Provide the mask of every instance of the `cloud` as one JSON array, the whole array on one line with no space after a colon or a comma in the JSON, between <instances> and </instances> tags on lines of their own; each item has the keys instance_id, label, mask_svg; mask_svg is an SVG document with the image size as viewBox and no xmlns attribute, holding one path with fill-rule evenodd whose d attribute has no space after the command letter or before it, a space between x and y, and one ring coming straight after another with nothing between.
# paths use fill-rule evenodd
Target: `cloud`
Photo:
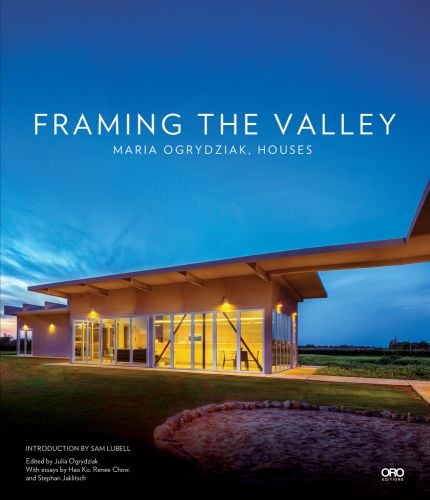
<instances>
[{"instance_id":1,"label":"cloud","mask_svg":"<svg viewBox=\"0 0 430 500\"><path fill-rule=\"evenodd\" d=\"M1 304L19 305L25 302L40 304L53 298L26 290L29 285L125 271L142 268L144 264L159 265L155 261L160 254L167 258L170 240L162 231L158 239L152 233L145 238L138 237L142 232L142 222L129 221L126 225L112 220L108 229L99 227L96 234L87 233L52 216L40 218L36 213L7 205L2 215L4 219L2 241L2 291ZM324 300L306 301L300 307L300 343L337 344L341 343L383 345L394 336L420 339L430 335L430 263L393 267L324 272L321 276L329 294L329 298ZM151 239L152 253L146 246Z\"/></svg>"},{"instance_id":2,"label":"cloud","mask_svg":"<svg viewBox=\"0 0 430 500\"><path fill-rule=\"evenodd\" d=\"M8 204L4 206L2 212L2 236L1 243L2 267L1 308L5 305L19 305L25 302L40 304L45 300L53 300L51 297L27 291L27 287L35 284L74 279L97 275L110 274L130 269L142 268L145 241L136 242L135 224L131 221L125 225L111 221L108 229L98 226L96 234L91 234L60 220L53 215L49 217L39 217L37 213Z\"/></svg>"},{"instance_id":3,"label":"cloud","mask_svg":"<svg viewBox=\"0 0 430 500\"><path fill-rule=\"evenodd\" d=\"M27 291L27 286L41 282L65 279L87 274L91 271L87 263L93 261L94 254L84 246L85 234L74 228L54 219L41 219L27 210L15 209L7 205L3 210L3 233L1 242L2 258L2 294L1 299L2 307L6 302L10 305L20 305L23 301L38 303L49 300L47 296L38 295Z\"/></svg>"}]
</instances>

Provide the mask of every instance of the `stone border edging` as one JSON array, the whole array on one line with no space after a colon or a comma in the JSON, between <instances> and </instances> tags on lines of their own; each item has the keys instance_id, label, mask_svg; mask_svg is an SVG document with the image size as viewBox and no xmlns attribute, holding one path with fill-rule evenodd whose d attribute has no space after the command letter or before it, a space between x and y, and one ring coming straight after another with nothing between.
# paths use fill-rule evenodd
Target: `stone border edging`
<instances>
[{"instance_id":1,"label":"stone border edging","mask_svg":"<svg viewBox=\"0 0 430 500\"><path fill-rule=\"evenodd\" d=\"M186 460L194 460L194 458L185 451L179 443L175 443L173 436L175 432L185 424L210 413L234 410L251 410L271 408L283 409L337 412L370 417L376 417L399 421L405 421L411 423L421 423L430 424L430 417L414 416L410 413L404 414L391 412L387 410L380 411L376 410L357 410L342 406L330 406L318 405L303 401L288 400L283 402L265 400L267 401L237 402L228 402L217 404L210 404L190 410L187 409L169 418L162 424L156 427L153 434L155 445L160 449L166 451Z\"/></svg>"}]
</instances>

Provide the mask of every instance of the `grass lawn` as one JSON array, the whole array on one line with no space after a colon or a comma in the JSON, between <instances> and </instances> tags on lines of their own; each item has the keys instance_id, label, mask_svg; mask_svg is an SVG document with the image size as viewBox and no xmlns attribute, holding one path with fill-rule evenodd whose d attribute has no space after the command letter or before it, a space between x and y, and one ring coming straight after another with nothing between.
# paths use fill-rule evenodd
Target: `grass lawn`
<instances>
[{"instance_id":1,"label":"grass lawn","mask_svg":"<svg viewBox=\"0 0 430 500\"><path fill-rule=\"evenodd\" d=\"M108 440L131 443L133 449L138 451L141 467L138 474L157 474L166 467L152 443L152 435L154 428L168 417L184 409L227 400L306 400L312 403L339 405L365 409L386 409L396 412L409 412L419 415L430 415L430 407L410 387L400 387L354 384L341 384L277 379L186 373L76 367L46 366L48 359L1 357L2 441L11 437L13 445L10 449L11 459L23 464L24 445L31 443L64 442L69 443ZM181 467L177 464L168 466L178 471Z\"/></svg>"},{"instance_id":2,"label":"grass lawn","mask_svg":"<svg viewBox=\"0 0 430 500\"><path fill-rule=\"evenodd\" d=\"M410 356L357 356L313 354L300 354L299 358L301 365L319 365L324 366L315 373L322 375L330 375L349 376L372 377L403 379L417 379L430 380L430 358L421 358Z\"/></svg>"},{"instance_id":3,"label":"grass lawn","mask_svg":"<svg viewBox=\"0 0 430 500\"><path fill-rule=\"evenodd\" d=\"M39 418L48 419L53 430L77 421L83 424L125 436L151 439L153 429L168 417L184 409L227 400L304 400L314 403L346 406L365 409L386 409L397 412L411 412L415 414L430 414L430 408L411 388L355 384L338 384L321 382L170 372L76 367L46 366L48 359L26 358L1 358L2 406L5 414L22 420L22 426L32 426Z\"/></svg>"}]
</instances>

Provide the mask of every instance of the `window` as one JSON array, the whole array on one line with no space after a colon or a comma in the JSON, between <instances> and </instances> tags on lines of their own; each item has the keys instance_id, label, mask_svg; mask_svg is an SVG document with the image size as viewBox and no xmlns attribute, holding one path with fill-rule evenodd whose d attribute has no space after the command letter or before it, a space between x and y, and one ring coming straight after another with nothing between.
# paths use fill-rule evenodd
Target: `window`
<instances>
[{"instance_id":1,"label":"window","mask_svg":"<svg viewBox=\"0 0 430 500\"><path fill-rule=\"evenodd\" d=\"M273 311L272 322L272 371L280 371L291 367L291 317L285 314Z\"/></svg>"},{"instance_id":2,"label":"window","mask_svg":"<svg viewBox=\"0 0 430 500\"><path fill-rule=\"evenodd\" d=\"M115 345L115 320L110 318L102 318L102 364L110 364L114 363L115 359L115 351L114 353Z\"/></svg>"},{"instance_id":3,"label":"window","mask_svg":"<svg viewBox=\"0 0 430 500\"><path fill-rule=\"evenodd\" d=\"M199 369L213 369L213 312L200 313L194 314L194 368Z\"/></svg>"},{"instance_id":4,"label":"window","mask_svg":"<svg viewBox=\"0 0 430 500\"><path fill-rule=\"evenodd\" d=\"M151 320L149 316L90 319L77 319L73 321L73 329L74 361L107 364L124 364L165 368L209 370L213 369L233 371L237 370L261 372L263 368L263 310L239 310L224 312L211 311L207 312L167 314L154 315Z\"/></svg>"},{"instance_id":5,"label":"window","mask_svg":"<svg viewBox=\"0 0 430 500\"><path fill-rule=\"evenodd\" d=\"M260 310L240 311L240 346L241 350L240 369L247 371L256 371L261 372L263 363L262 359L263 347L263 311Z\"/></svg>"},{"instance_id":6,"label":"window","mask_svg":"<svg viewBox=\"0 0 430 500\"><path fill-rule=\"evenodd\" d=\"M87 321L74 321L74 361L81 362L86 360L85 345L86 331L86 327Z\"/></svg>"},{"instance_id":7,"label":"window","mask_svg":"<svg viewBox=\"0 0 430 500\"><path fill-rule=\"evenodd\" d=\"M237 311L232 312L219 312L216 317L217 325L217 369L224 370L237 370L237 364L236 356L237 348Z\"/></svg>"},{"instance_id":8,"label":"window","mask_svg":"<svg viewBox=\"0 0 430 500\"><path fill-rule=\"evenodd\" d=\"M174 315L173 327L174 327L173 333L174 353L174 368L191 368L192 328L191 314L183 313L185 314Z\"/></svg>"},{"instance_id":9,"label":"window","mask_svg":"<svg viewBox=\"0 0 430 500\"><path fill-rule=\"evenodd\" d=\"M24 325L24 328L19 330L18 334L17 345L17 355L32 355L32 344L33 330Z\"/></svg>"},{"instance_id":10,"label":"window","mask_svg":"<svg viewBox=\"0 0 430 500\"><path fill-rule=\"evenodd\" d=\"M119 318L115 320L116 334L116 363L130 363L130 318Z\"/></svg>"},{"instance_id":11,"label":"window","mask_svg":"<svg viewBox=\"0 0 430 500\"><path fill-rule=\"evenodd\" d=\"M170 352L171 348L170 343L171 323L172 323L170 315L157 315L154 319L154 366L163 367L170 367Z\"/></svg>"},{"instance_id":12,"label":"window","mask_svg":"<svg viewBox=\"0 0 430 500\"><path fill-rule=\"evenodd\" d=\"M97 320L88 321L87 328L87 343L88 345L87 350L88 362L100 362L100 322Z\"/></svg>"},{"instance_id":13,"label":"window","mask_svg":"<svg viewBox=\"0 0 430 500\"><path fill-rule=\"evenodd\" d=\"M132 319L132 360L133 364L138 364L142 366L147 366L147 361L148 325L148 319L145 317L137 317Z\"/></svg>"}]
</instances>

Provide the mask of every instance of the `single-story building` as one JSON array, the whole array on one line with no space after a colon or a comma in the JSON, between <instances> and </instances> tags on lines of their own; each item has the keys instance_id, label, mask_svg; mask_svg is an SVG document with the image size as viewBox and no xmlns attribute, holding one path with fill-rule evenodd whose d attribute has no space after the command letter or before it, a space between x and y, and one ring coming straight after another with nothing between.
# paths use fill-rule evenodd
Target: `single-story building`
<instances>
[{"instance_id":1,"label":"single-story building","mask_svg":"<svg viewBox=\"0 0 430 500\"><path fill-rule=\"evenodd\" d=\"M328 297L317 271L322 271L396 265L430 261L430 186L429 182L407 236L403 238L288 251L157 269L153 269L31 286L28 290L67 299L67 306L49 301L43 306L25 304L21 307L5 306L4 314L17 316L17 354L69 358L72 363L107 365L125 365L157 368L238 371L271 373L296 366L298 361L298 305L302 300Z\"/></svg>"}]
</instances>

